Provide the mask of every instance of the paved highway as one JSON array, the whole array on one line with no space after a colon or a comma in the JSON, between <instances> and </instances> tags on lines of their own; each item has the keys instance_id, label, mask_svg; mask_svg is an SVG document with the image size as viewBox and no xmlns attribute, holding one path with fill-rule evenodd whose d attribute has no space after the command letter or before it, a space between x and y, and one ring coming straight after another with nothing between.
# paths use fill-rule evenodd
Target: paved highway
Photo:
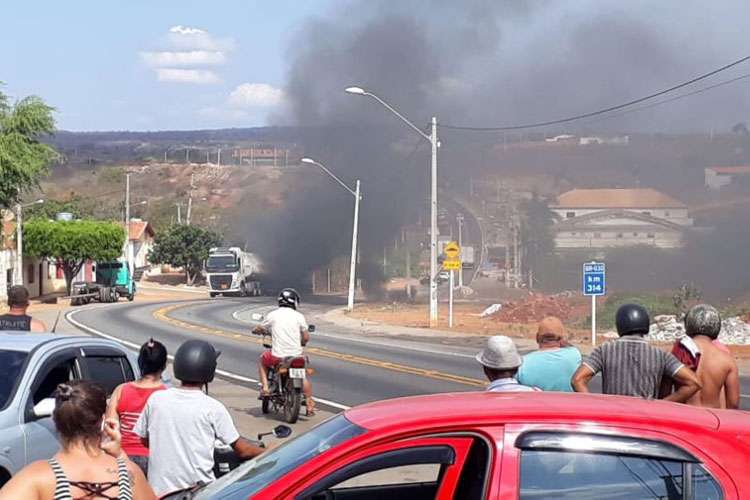
<instances>
[{"instance_id":1,"label":"paved highway","mask_svg":"<svg viewBox=\"0 0 750 500\"><path fill-rule=\"evenodd\" d=\"M321 320L320 315L331 308L329 304L307 302L302 309L310 323L316 323L317 332L313 334L308 351L315 373L312 377L315 396L338 409L380 399L428 393L476 390L482 390L483 376L473 357L478 347L449 346L421 341L408 341L382 336L367 338ZM251 327L247 321L253 312L265 313L273 309L275 301L266 297L257 298L204 300L152 303L135 303L79 308L69 317L73 322L99 333L138 345L152 337L165 343L170 353L174 353L180 343L189 338L203 338L210 341L222 352L218 365L227 375L248 385L255 386L257 378L257 360L263 349L259 338L250 333ZM750 378L743 376L743 387L750 392ZM742 407L750 409L750 397L743 397ZM599 386L597 377L594 389Z\"/></svg>"}]
</instances>

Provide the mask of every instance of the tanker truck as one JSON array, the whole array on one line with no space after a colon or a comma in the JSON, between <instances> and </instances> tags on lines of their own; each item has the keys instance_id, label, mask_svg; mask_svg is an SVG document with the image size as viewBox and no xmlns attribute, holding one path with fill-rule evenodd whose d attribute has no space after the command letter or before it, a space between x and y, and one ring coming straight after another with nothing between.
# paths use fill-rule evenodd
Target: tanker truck
<instances>
[{"instance_id":1,"label":"tanker truck","mask_svg":"<svg viewBox=\"0 0 750 500\"><path fill-rule=\"evenodd\" d=\"M203 265L206 275L207 289L210 297L230 295L241 296L259 296L262 292L259 274L261 270L261 264L259 258L254 254L246 252L238 247L218 247L210 249L208 258Z\"/></svg>"}]
</instances>

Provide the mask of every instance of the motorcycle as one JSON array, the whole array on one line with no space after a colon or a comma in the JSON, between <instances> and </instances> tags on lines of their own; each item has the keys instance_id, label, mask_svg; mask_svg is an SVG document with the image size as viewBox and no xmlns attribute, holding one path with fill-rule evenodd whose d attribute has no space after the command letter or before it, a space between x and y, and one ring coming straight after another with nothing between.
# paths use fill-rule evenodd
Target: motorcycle
<instances>
[{"instance_id":1,"label":"motorcycle","mask_svg":"<svg viewBox=\"0 0 750 500\"><path fill-rule=\"evenodd\" d=\"M216 447L214 453L214 474L217 479L229 473L243 463L231 447L222 445ZM193 497L197 492L209 483L200 482L185 489L168 493L160 497L160 500L187 500ZM258 447L265 448L265 444L262 439L266 436L273 436L280 439L288 437L292 434L292 429L285 425L278 425L272 431L264 433L259 433L256 440L247 440L251 443Z\"/></svg>"},{"instance_id":2,"label":"motorcycle","mask_svg":"<svg viewBox=\"0 0 750 500\"><path fill-rule=\"evenodd\" d=\"M270 395L261 397L261 407L263 414L268 414L272 411L277 414L282 413L287 423L295 423L298 419L301 406L306 403L302 390L305 378L315 371L309 367L307 357L303 356L286 357L277 365L269 370L268 374ZM270 334L264 334L262 343L264 347L269 349L272 347ZM308 331L313 332L316 328L309 324Z\"/></svg>"}]
</instances>

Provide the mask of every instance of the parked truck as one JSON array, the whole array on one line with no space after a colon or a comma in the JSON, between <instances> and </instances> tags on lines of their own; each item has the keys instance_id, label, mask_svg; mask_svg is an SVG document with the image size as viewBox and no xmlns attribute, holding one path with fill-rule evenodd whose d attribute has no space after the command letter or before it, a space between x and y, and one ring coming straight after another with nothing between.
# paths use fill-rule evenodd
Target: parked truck
<instances>
[{"instance_id":1,"label":"parked truck","mask_svg":"<svg viewBox=\"0 0 750 500\"><path fill-rule=\"evenodd\" d=\"M260 278L261 264L259 258L254 254L246 252L238 247L218 247L210 249L208 258L205 262L204 268L206 275L207 289L211 298L219 295L258 296L262 294Z\"/></svg>"},{"instance_id":2,"label":"parked truck","mask_svg":"<svg viewBox=\"0 0 750 500\"><path fill-rule=\"evenodd\" d=\"M128 265L124 258L117 261L103 262L96 262L94 271L95 281L83 281L73 282L71 287L72 305L89 304L92 300L104 303L118 301L120 297L125 297L130 301L134 300L136 292L136 285L130 273Z\"/></svg>"}]
</instances>

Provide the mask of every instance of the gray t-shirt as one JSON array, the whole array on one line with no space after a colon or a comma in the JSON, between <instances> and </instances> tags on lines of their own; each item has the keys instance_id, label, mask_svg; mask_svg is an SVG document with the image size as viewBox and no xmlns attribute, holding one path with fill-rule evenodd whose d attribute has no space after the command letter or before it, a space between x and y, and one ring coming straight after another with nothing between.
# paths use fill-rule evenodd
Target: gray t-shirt
<instances>
[{"instance_id":1,"label":"gray t-shirt","mask_svg":"<svg viewBox=\"0 0 750 500\"><path fill-rule=\"evenodd\" d=\"M616 341L606 343L597 347L583 363L595 373L602 372L603 388L603 394L632 396L647 399L657 399L662 377L672 377L684 365L672 354L651 345L642 337L637 335L622 336Z\"/></svg>"},{"instance_id":2,"label":"gray t-shirt","mask_svg":"<svg viewBox=\"0 0 750 500\"><path fill-rule=\"evenodd\" d=\"M134 429L135 434L148 439L150 451L148 479L157 496L194 485L199 481L209 482L215 479L213 472L215 443L217 439L227 445L234 443L240 436L227 409L218 401L198 390L172 388L151 394Z\"/></svg>"}]
</instances>

